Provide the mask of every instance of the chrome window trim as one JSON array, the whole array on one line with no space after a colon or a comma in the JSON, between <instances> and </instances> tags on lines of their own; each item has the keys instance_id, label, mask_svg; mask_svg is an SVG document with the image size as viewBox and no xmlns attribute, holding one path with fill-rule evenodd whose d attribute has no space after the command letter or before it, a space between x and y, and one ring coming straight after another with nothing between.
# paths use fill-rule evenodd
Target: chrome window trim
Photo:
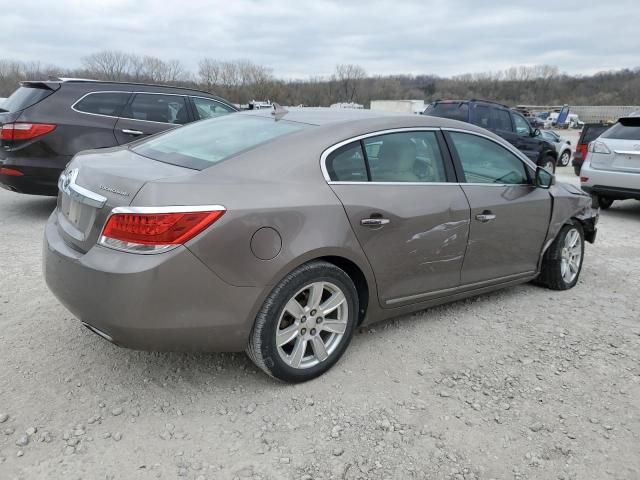
<instances>
[{"instance_id":1,"label":"chrome window trim","mask_svg":"<svg viewBox=\"0 0 640 480\"><path fill-rule=\"evenodd\" d=\"M187 98L188 97L210 100L224 106L226 105L215 99L198 95L179 94L154 92L131 91L119 90L105 90L101 91L95 91L86 93L72 104L70 108L74 111L81 114L111 118L144 122L166 125L172 125L179 126L184 124L176 124L168 122L161 122L139 119L135 119L119 116L93 113L81 111L76 108L76 105L86 97L90 95L109 93L122 93L132 95L142 94L157 95L169 95ZM230 111L229 113L236 113L237 111ZM194 119L194 121L201 120L199 119Z\"/></svg>"},{"instance_id":2,"label":"chrome window trim","mask_svg":"<svg viewBox=\"0 0 640 480\"><path fill-rule=\"evenodd\" d=\"M494 187L517 186L530 186L533 184L505 184L483 183L461 182L380 182L358 181L335 181L330 178L326 165L326 161L329 155L338 149L350 143L362 140L366 138L392 133L398 133L416 131L430 131L455 132L475 135L489 140L513 154L527 166L533 170L533 176L538 166L521 152L510 144L504 145L488 135L481 133L463 129L434 127L399 127L401 128L388 129L369 133L356 136L340 142L324 150L320 158L320 165L323 176L329 185L391 185L419 186L430 185L487 186Z\"/></svg>"}]
</instances>

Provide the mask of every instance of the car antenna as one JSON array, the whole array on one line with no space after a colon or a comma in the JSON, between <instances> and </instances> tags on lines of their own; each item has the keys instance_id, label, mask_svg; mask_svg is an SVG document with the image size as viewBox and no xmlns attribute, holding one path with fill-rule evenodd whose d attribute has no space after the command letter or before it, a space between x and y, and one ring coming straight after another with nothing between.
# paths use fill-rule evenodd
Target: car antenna
<instances>
[{"instance_id":1,"label":"car antenna","mask_svg":"<svg viewBox=\"0 0 640 480\"><path fill-rule=\"evenodd\" d=\"M288 110L277 103L273 102L275 103L272 103L273 110L272 110L271 114L274 115L276 121L280 120L281 118L289 112Z\"/></svg>"}]
</instances>

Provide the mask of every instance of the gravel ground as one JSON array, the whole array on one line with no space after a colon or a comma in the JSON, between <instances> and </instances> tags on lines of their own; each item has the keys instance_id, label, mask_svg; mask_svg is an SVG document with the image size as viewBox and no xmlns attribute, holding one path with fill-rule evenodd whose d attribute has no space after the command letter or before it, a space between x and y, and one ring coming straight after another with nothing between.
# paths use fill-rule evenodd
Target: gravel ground
<instances>
[{"instance_id":1,"label":"gravel ground","mask_svg":"<svg viewBox=\"0 0 640 480\"><path fill-rule=\"evenodd\" d=\"M585 264L579 284L569 292L553 292L528 284L386 322L360 332L339 364L324 377L296 387L275 382L257 370L242 354L160 354L131 351L115 347L85 329L49 294L41 275L41 234L54 200L0 192L0 479L144 479L148 478L229 479L354 479L358 478L531 479L640 479L640 242L640 202L620 202L602 214L597 244L587 246ZM575 182L567 167L560 176Z\"/></svg>"}]
</instances>

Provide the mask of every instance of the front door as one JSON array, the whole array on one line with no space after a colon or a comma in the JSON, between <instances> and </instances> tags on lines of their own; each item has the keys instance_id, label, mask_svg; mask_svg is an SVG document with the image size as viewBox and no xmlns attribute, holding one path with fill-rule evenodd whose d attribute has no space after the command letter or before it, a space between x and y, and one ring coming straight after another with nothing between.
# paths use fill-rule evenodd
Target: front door
<instances>
[{"instance_id":1,"label":"front door","mask_svg":"<svg viewBox=\"0 0 640 480\"><path fill-rule=\"evenodd\" d=\"M455 183L453 170L448 158L443 156L441 148L444 144L440 132L420 130L372 136L350 143L331 153L326 160L326 170L330 177L331 186L343 204L353 229L374 271L381 306L387 308L418 302L441 291L457 287L460 283L460 274L467 242L469 223L469 206L461 187Z\"/></svg>"},{"instance_id":2,"label":"front door","mask_svg":"<svg viewBox=\"0 0 640 480\"><path fill-rule=\"evenodd\" d=\"M500 281L511 277L530 274L536 271L539 258L546 235L551 215L551 198L548 190L537 188L533 185L533 171L524 161L500 144L486 137L469 133L447 132L446 135L459 171L462 188L470 204L470 227L469 240L461 276L462 285L488 281Z\"/></svg>"}]
</instances>

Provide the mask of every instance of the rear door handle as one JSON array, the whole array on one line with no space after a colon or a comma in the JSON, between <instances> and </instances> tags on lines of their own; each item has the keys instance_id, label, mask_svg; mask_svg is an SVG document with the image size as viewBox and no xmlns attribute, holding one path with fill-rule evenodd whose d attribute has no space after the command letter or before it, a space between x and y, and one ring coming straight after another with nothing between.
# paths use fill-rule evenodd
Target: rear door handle
<instances>
[{"instance_id":1,"label":"rear door handle","mask_svg":"<svg viewBox=\"0 0 640 480\"><path fill-rule=\"evenodd\" d=\"M143 135L144 133L144 132L137 130L125 129L121 129L122 133L123 133L136 136Z\"/></svg>"},{"instance_id":2,"label":"rear door handle","mask_svg":"<svg viewBox=\"0 0 640 480\"><path fill-rule=\"evenodd\" d=\"M477 220L484 223L494 220L497 216L489 211L485 211L481 214L478 214L475 216L476 220Z\"/></svg>"},{"instance_id":3,"label":"rear door handle","mask_svg":"<svg viewBox=\"0 0 640 480\"><path fill-rule=\"evenodd\" d=\"M366 226L382 226L390 223L390 219L380 218L366 218L361 220L361 225Z\"/></svg>"}]
</instances>

